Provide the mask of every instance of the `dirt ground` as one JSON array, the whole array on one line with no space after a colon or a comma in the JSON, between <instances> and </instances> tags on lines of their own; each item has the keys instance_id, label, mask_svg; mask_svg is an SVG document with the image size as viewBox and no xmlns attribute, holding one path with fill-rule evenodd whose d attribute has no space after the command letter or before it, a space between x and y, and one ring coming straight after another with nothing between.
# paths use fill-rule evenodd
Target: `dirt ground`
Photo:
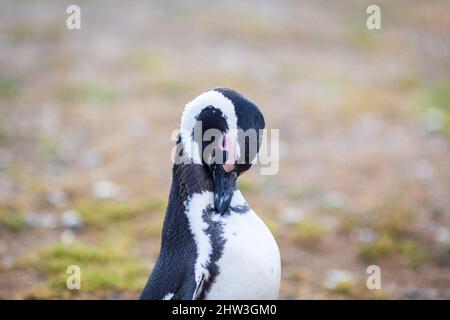
<instances>
[{"instance_id":1,"label":"dirt ground","mask_svg":"<svg viewBox=\"0 0 450 320\"><path fill-rule=\"evenodd\" d=\"M178 127L184 104L205 90L219 86L235 88L261 106L268 128L280 129L280 169L277 175L261 176L257 167L241 178L240 187L251 207L263 218L279 243L282 260L281 299L450 299L450 3L446 1L378 1L382 12L382 29L369 31L366 27L368 1L242 1L77 1L81 8L81 30L66 29L66 8L74 1L0 1L0 298L27 299L120 299L137 297L158 254L161 228L171 177L171 132ZM79 265L82 273L81 290L66 289L67 266ZM370 290L366 287L367 267L375 264L381 269L381 289Z\"/></svg>"}]
</instances>

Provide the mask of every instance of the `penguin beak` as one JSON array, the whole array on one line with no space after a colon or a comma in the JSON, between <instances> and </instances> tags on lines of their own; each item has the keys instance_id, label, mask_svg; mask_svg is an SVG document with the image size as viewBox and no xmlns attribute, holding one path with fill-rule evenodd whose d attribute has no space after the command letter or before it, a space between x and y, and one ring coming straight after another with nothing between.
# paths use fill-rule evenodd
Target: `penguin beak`
<instances>
[{"instance_id":1,"label":"penguin beak","mask_svg":"<svg viewBox=\"0 0 450 320\"><path fill-rule=\"evenodd\" d=\"M214 165L213 171L214 185L214 205L215 209L218 213L222 215L228 211L234 192L236 188L236 181L238 176L236 171L227 172L224 165Z\"/></svg>"}]
</instances>

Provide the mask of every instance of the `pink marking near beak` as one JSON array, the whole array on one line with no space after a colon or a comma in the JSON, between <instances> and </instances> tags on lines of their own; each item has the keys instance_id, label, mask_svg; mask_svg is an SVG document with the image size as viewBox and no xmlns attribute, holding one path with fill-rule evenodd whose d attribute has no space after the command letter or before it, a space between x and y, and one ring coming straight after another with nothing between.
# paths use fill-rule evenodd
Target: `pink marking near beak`
<instances>
[{"instance_id":1,"label":"pink marking near beak","mask_svg":"<svg viewBox=\"0 0 450 320\"><path fill-rule=\"evenodd\" d=\"M227 134L225 134L223 142L223 148L227 153L227 158L225 163L223 167L226 172L230 172L234 170L235 168L235 164L237 159L236 150L236 146L234 140Z\"/></svg>"}]
</instances>

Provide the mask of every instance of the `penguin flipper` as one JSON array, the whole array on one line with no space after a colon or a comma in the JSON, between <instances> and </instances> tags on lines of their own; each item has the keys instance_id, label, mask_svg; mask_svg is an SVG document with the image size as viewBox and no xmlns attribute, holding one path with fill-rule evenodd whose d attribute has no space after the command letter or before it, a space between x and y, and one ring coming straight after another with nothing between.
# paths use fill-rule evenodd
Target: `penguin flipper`
<instances>
[{"instance_id":1,"label":"penguin flipper","mask_svg":"<svg viewBox=\"0 0 450 320\"><path fill-rule=\"evenodd\" d=\"M200 297L202 292L203 278L201 280L199 284L196 283L194 275L190 275L184 280L179 289L173 296L170 300L199 300L199 296Z\"/></svg>"},{"instance_id":2,"label":"penguin flipper","mask_svg":"<svg viewBox=\"0 0 450 320\"><path fill-rule=\"evenodd\" d=\"M200 296L202 280L198 286L193 272L187 272L176 267L172 268L162 267L157 263L144 288L139 298L142 300L196 300ZM170 273L166 272L171 269Z\"/></svg>"}]
</instances>

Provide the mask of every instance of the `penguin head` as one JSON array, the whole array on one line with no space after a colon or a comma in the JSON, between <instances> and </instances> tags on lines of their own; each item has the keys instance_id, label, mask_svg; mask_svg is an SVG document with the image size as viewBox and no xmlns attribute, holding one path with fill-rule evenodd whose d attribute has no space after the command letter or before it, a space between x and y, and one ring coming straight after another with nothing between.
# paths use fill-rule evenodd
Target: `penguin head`
<instances>
[{"instance_id":1,"label":"penguin head","mask_svg":"<svg viewBox=\"0 0 450 320\"><path fill-rule=\"evenodd\" d=\"M265 126L264 117L257 106L238 92L228 88L216 88L203 93L187 104L184 110L180 126L180 140L182 144L183 153L192 163L204 166L214 183L214 204L217 211L222 214L227 211L234 191L236 187L236 181L239 176L250 168L255 161L261 145L262 131Z\"/></svg>"}]
</instances>

